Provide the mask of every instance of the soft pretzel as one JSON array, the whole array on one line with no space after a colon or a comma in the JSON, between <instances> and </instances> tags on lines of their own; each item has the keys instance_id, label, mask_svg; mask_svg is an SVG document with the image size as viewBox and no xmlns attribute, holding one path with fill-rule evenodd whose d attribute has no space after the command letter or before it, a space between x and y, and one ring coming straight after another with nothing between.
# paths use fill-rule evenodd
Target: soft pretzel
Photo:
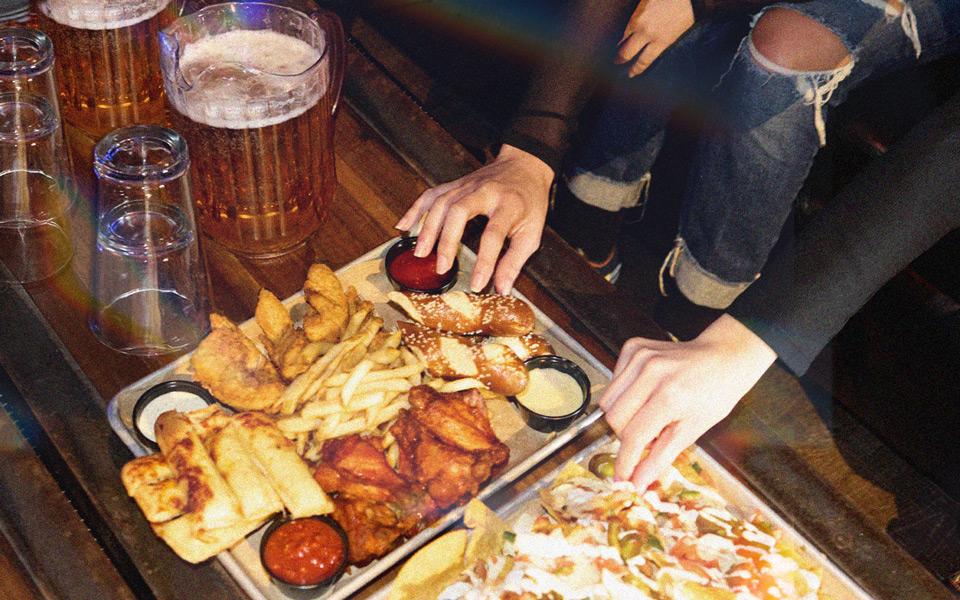
<instances>
[{"instance_id":1,"label":"soft pretzel","mask_svg":"<svg viewBox=\"0 0 960 600\"><path fill-rule=\"evenodd\" d=\"M461 335L520 336L531 332L534 326L535 318L532 308L525 302L515 297L492 294L475 294L458 291L453 291L438 295L410 292L390 292L387 297L399 306L414 320L427 327Z\"/></svg>"},{"instance_id":2,"label":"soft pretzel","mask_svg":"<svg viewBox=\"0 0 960 600\"><path fill-rule=\"evenodd\" d=\"M487 340L490 343L495 343L504 345L508 347L523 361L533 357L544 355L554 354L554 349L548 340L542 336L534 333L529 333L522 336L504 336L492 337Z\"/></svg>"},{"instance_id":3,"label":"soft pretzel","mask_svg":"<svg viewBox=\"0 0 960 600\"><path fill-rule=\"evenodd\" d=\"M517 394L527 386L528 374L523 363L510 348L501 344L487 343L471 338L443 333L414 323L398 322L397 326L402 333L404 342L425 364L427 370L432 376L447 379L476 378L492 391L508 396Z\"/></svg>"}]
</instances>

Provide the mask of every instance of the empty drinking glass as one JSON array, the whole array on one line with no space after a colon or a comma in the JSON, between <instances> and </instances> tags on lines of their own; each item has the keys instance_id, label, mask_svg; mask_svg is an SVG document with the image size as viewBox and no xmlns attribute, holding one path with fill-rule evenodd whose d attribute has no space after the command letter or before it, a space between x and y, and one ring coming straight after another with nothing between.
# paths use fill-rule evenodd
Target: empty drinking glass
<instances>
[{"instance_id":1,"label":"empty drinking glass","mask_svg":"<svg viewBox=\"0 0 960 600\"><path fill-rule=\"evenodd\" d=\"M141 355L156 355L188 349L198 343L209 330L206 274L200 253L193 213L188 171L189 160L186 142L177 132L163 127L138 125L119 129L105 136L96 146L94 160L98 180L97 237L93 266L94 310L91 316L91 329L104 344L122 352Z\"/></svg>"},{"instance_id":2,"label":"empty drinking glass","mask_svg":"<svg viewBox=\"0 0 960 600\"><path fill-rule=\"evenodd\" d=\"M38 30L19 28L0 28L0 92L29 92L46 98L53 106L59 116L57 104L57 89L54 76L54 53L51 41L46 34Z\"/></svg>"},{"instance_id":3,"label":"empty drinking glass","mask_svg":"<svg viewBox=\"0 0 960 600\"><path fill-rule=\"evenodd\" d=\"M56 274L69 262L73 254L70 234L67 225L67 212L71 203L70 190L67 184L65 154L59 120L54 107L47 99L29 92L0 92L0 258L7 270L0 269L0 279L25 283L40 280Z\"/></svg>"}]
</instances>

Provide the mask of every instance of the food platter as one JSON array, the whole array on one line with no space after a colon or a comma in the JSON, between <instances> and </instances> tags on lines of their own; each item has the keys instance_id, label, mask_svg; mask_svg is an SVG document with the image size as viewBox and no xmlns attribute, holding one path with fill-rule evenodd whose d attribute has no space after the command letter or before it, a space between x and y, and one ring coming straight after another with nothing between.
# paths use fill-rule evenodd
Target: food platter
<instances>
[{"instance_id":1,"label":"food platter","mask_svg":"<svg viewBox=\"0 0 960 600\"><path fill-rule=\"evenodd\" d=\"M868 600L872 597L828 558L771 509L767 505L697 445L690 449L689 461L696 463L708 477L714 489L741 515L755 514L782 534L784 542L802 553L808 561L819 569L821 579L820 598ZM553 484L572 462L587 468L591 457L603 452L614 452L619 442L611 435L596 440L573 456L567 463L559 466L519 494L494 507L495 513L512 526L525 516L535 517L546 513L541 502L541 492ZM386 600L390 592L390 584L386 583L370 596L370 600Z\"/></svg>"},{"instance_id":2,"label":"food platter","mask_svg":"<svg viewBox=\"0 0 960 600\"><path fill-rule=\"evenodd\" d=\"M568 443L601 416L593 403L569 428L557 433L545 434L526 427L522 419L511 404L502 401L489 403L491 423L497 435L510 449L510 459L499 475L487 482L477 496L482 500L516 480L538 463ZM383 258L395 239L391 240L340 269L337 274L343 284L353 286L361 297L374 303L376 311L391 329L403 314L389 303L386 294L393 289L383 270ZM107 408L108 419L118 436L139 457L150 452L134 435L133 408L138 398L144 391L161 382L176 379L190 379L189 354L122 390L112 399ZM366 585L458 520L463 507L454 509L386 555L362 568L352 568L336 585L316 597L328 599L346 598ZM218 559L252 598L278 600L291 597L271 583L260 563L258 554L261 532L256 532L231 550L218 555ZM578 363L586 374L595 393L609 378L609 371L572 338L533 305L536 322L535 331L548 339L557 354ZM467 249L462 249L458 260L464 272L470 271L477 257ZM249 338L257 339L260 329L252 319L239 326ZM282 301L288 308L303 303L302 293ZM462 277L456 289L465 289Z\"/></svg>"}]
</instances>

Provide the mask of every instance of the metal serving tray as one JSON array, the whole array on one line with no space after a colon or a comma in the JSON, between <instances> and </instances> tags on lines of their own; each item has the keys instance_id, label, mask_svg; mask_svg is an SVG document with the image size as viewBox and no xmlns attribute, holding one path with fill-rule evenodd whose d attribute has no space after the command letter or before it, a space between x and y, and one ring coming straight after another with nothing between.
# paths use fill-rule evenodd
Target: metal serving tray
<instances>
[{"instance_id":1,"label":"metal serving tray","mask_svg":"<svg viewBox=\"0 0 960 600\"><path fill-rule=\"evenodd\" d=\"M765 520L781 531L785 540L820 567L822 583L820 597L832 600L872 600L872 596L856 583L824 554L816 549L790 525L768 507L765 503L698 446L693 446L692 458L699 463L703 470L712 480L714 487L737 512L744 515L758 514ZM514 523L524 514L540 515L545 513L540 503L539 492L554 481L564 467L564 463L516 496L496 508L495 512L508 522ZM619 444L612 434L595 441L572 457L570 461L579 463L586 467L591 456L601 452L615 452ZM367 600L384 600L388 597L390 586L385 584Z\"/></svg>"},{"instance_id":2,"label":"metal serving tray","mask_svg":"<svg viewBox=\"0 0 960 600\"><path fill-rule=\"evenodd\" d=\"M477 496L484 499L518 479L527 471L568 443L601 416L594 400L586 413L565 430L554 434L543 434L526 427L515 409L508 402L490 402L491 422L499 437L511 450L510 460L500 475L488 482ZM354 285L360 296L376 304L376 313L385 319L385 328L392 328L397 320L405 318L400 311L388 303L385 294L393 289L384 273L383 259L394 238L340 269L337 273L344 285ZM351 568L336 586L316 597L325 600L341 600L358 591L461 518L464 508L459 506L385 556L360 569ZM148 388L160 382L173 379L190 379L189 354L121 390L108 404L107 415L112 428L137 457L150 452L136 440L132 427L132 411L137 398ZM217 558L250 596L257 600L283 600L289 597L270 582L259 561L258 552L262 528L229 551L220 553ZM592 381L593 399L610 378L610 371L535 306L536 330L549 340L557 353L578 363ZM476 260L475 254L464 246L458 255L462 275L455 289L465 289L466 279ZM261 330L251 318L239 327L255 341ZM288 308L304 302L301 292L283 301Z\"/></svg>"}]
</instances>

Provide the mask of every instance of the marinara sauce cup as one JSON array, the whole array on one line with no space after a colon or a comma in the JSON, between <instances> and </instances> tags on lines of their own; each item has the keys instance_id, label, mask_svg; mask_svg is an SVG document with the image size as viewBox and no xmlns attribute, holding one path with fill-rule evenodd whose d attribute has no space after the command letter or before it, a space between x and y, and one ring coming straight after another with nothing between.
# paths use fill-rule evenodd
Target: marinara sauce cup
<instances>
[{"instance_id":1,"label":"marinara sauce cup","mask_svg":"<svg viewBox=\"0 0 960 600\"><path fill-rule=\"evenodd\" d=\"M270 579L292 597L313 597L319 592L335 584L343 574L348 564L349 549L347 535L337 522L326 516L313 516L294 519L282 516L275 519L265 531L260 544L260 560Z\"/></svg>"},{"instance_id":2,"label":"marinara sauce cup","mask_svg":"<svg viewBox=\"0 0 960 600\"><path fill-rule=\"evenodd\" d=\"M435 248L428 256L421 258L415 257L413 253L417 243L417 236L402 238L392 245L387 252L384 263L387 276L392 285L400 290L434 294L439 294L447 291L454 286L457 280L459 269L458 259L454 258L451 268L443 274L436 274L436 266L437 254Z\"/></svg>"}]
</instances>

